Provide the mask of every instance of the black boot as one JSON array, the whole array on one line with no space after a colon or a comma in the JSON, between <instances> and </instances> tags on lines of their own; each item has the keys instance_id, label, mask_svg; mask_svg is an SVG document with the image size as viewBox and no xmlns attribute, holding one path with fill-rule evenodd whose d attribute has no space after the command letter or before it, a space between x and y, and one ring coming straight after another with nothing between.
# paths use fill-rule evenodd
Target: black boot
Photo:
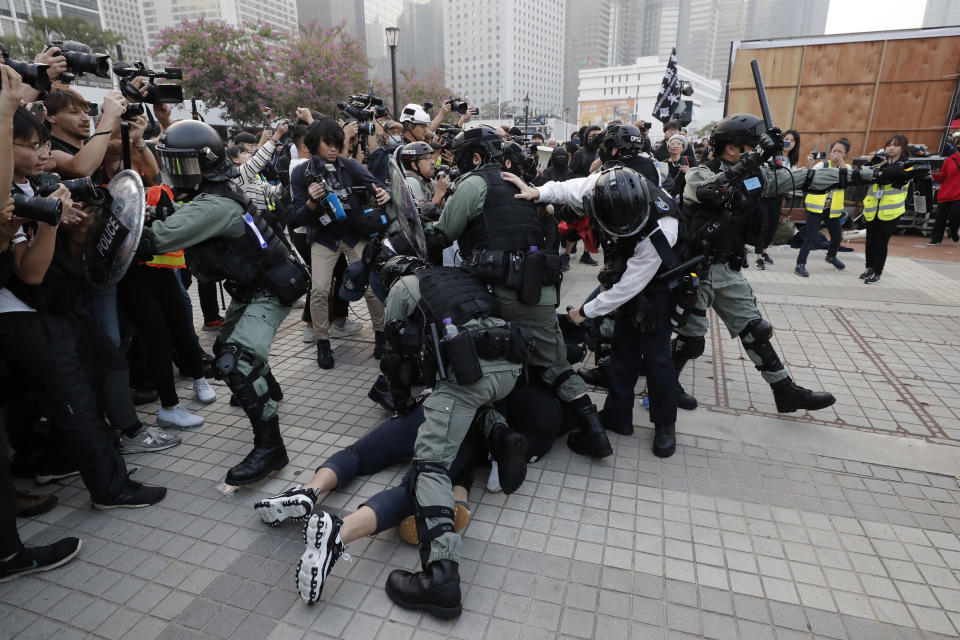
<instances>
[{"instance_id":1,"label":"black boot","mask_svg":"<svg viewBox=\"0 0 960 640\"><path fill-rule=\"evenodd\" d=\"M691 359L684 348L678 343L678 339L674 338L671 342L671 355L677 379L675 382L675 390L677 398L677 404L678 408L686 410L695 410L699 404L693 395L687 393L679 382L679 376L681 371L687 362Z\"/></svg>"},{"instance_id":2,"label":"black boot","mask_svg":"<svg viewBox=\"0 0 960 640\"><path fill-rule=\"evenodd\" d=\"M573 411L579 425L579 429L568 436L567 445L573 451L579 454L597 458L603 458L612 455L612 448L599 415L595 406L588 396L583 396L572 401L567 404Z\"/></svg>"},{"instance_id":3,"label":"black boot","mask_svg":"<svg viewBox=\"0 0 960 640\"><path fill-rule=\"evenodd\" d=\"M451 560L438 560L428 565L426 570L415 573L404 570L394 570L389 574L385 587L388 597L399 606L408 609L422 610L437 617L448 619L458 617L461 613L461 595L458 564Z\"/></svg>"},{"instance_id":4,"label":"black boot","mask_svg":"<svg viewBox=\"0 0 960 640\"><path fill-rule=\"evenodd\" d=\"M380 374L368 392L368 398L385 409L390 412L396 411L389 385L387 377Z\"/></svg>"},{"instance_id":5,"label":"black boot","mask_svg":"<svg viewBox=\"0 0 960 640\"><path fill-rule=\"evenodd\" d=\"M253 421L254 439L254 448L242 461L228 471L225 482L230 485L239 486L251 484L259 481L266 477L270 472L281 469L288 464L288 458L280 432L278 415L268 420Z\"/></svg>"},{"instance_id":6,"label":"black boot","mask_svg":"<svg viewBox=\"0 0 960 640\"><path fill-rule=\"evenodd\" d=\"M795 412L799 409L810 410L817 410L825 408L834 404L835 398L832 394L825 392L814 392L797 385L788 377L783 380L770 385L773 392L778 412L783 413Z\"/></svg>"},{"instance_id":7,"label":"black boot","mask_svg":"<svg viewBox=\"0 0 960 640\"><path fill-rule=\"evenodd\" d=\"M279 402L283 400L283 392L281 387L270 370L265 377L268 387L269 396L273 401Z\"/></svg>"},{"instance_id":8,"label":"black boot","mask_svg":"<svg viewBox=\"0 0 960 640\"><path fill-rule=\"evenodd\" d=\"M585 264L595 266L599 264L589 253L585 250L581 257L579 261L581 264Z\"/></svg>"},{"instance_id":9,"label":"black boot","mask_svg":"<svg viewBox=\"0 0 960 640\"><path fill-rule=\"evenodd\" d=\"M601 365L591 369L580 369L578 373L585 383L589 385L606 388L610 387L609 386L607 375L607 365Z\"/></svg>"},{"instance_id":10,"label":"black boot","mask_svg":"<svg viewBox=\"0 0 960 640\"><path fill-rule=\"evenodd\" d=\"M694 396L686 392L680 383L676 380L675 387L678 408L686 410L693 410L697 408L698 402Z\"/></svg>"},{"instance_id":11,"label":"black boot","mask_svg":"<svg viewBox=\"0 0 960 640\"><path fill-rule=\"evenodd\" d=\"M375 331L375 347L373 353L373 358L379 360L382 358L384 352L385 346L385 337L383 331Z\"/></svg>"},{"instance_id":12,"label":"black boot","mask_svg":"<svg viewBox=\"0 0 960 640\"><path fill-rule=\"evenodd\" d=\"M655 430L652 448L654 455L661 458L667 458L674 454L676 448L675 423L668 425L655 425Z\"/></svg>"},{"instance_id":13,"label":"black boot","mask_svg":"<svg viewBox=\"0 0 960 640\"><path fill-rule=\"evenodd\" d=\"M527 446L525 436L511 429L505 423L497 422L492 428L487 440L488 446L493 459L498 465L498 473L500 485L504 494L508 495L513 493L522 483L525 478L527 470Z\"/></svg>"}]
</instances>

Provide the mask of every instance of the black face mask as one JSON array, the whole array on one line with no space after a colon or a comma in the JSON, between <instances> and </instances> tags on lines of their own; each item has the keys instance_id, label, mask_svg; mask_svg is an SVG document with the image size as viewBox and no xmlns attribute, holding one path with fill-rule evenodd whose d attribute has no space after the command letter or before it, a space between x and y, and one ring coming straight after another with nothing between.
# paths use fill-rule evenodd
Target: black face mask
<instances>
[{"instance_id":1,"label":"black face mask","mask_svg":"<svg viewBox=\"0 0 960 640\"><path fill-rule=\"evenodd\" d=\"M559 157L552 160L552 163L555 168L563 172L568 166L569 162L569 157Z\"/></svg>"}]
</instances>

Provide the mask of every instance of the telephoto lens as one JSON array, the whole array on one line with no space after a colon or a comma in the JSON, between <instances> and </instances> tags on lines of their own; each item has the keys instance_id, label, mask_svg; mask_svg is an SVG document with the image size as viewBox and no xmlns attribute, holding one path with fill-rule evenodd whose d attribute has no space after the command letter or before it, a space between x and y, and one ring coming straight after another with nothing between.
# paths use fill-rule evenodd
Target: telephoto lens
<instances>
[{"instance_id":1,"label":"telephoto lens","mask_svg":"<svg viewBox=\"0 0 960 640\"><path fill-rule=\"evenodd\" d=\"M109 56L105 54L94 54L89 46L75 41L54 41L48 46L60 49L61 54L66 58L68 71L81 74L89 73L102 78L110 78L110 72Z\"/></svg>"},{"instance_id":2,"label":"telephoto lens","mask_svg":"<svg viewBox=\"0 0 960 640\"><path fill-rule=\"evenodd\" d=\"M15 208L14 215L45 223L51 226L55 226L59 224L61 218L62 208L62 202L58 199L42 197L31 197L20 193L14 194L14 204Z\"/></svg>"},{"instance_id":3,"label":"telephoto lens","mask_svg":"<svg viewBox=\"0 0 960 640\"><path fill-rule=\"evenodd\" d=\"M131 120L145 113L145 106L141 103L129 103L121 117L125 120Z\"/></svg>"}]
</instances>

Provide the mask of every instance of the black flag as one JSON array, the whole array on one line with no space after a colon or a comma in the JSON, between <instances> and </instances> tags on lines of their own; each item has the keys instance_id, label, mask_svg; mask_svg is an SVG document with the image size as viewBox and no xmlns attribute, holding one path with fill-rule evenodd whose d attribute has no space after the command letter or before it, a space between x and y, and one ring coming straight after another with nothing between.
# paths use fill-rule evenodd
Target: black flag
<instances>
[{"instance_id":1,"label":"black flag","mask_svg":"<svg viewBox=\"0 0 960 640\"><path fill-rule=\"evenodd\" d=\"M660 91L652 113L653 117L664 123L670 120L681 98L677 69L676 46L672 50L662 82Z\"/></svg>"}]
</instances>

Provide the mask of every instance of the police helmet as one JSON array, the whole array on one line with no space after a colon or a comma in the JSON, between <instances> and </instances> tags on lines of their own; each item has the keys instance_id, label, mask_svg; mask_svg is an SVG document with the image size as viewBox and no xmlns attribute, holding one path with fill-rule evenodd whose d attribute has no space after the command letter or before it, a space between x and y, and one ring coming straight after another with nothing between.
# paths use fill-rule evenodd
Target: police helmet
<instances>
[{"instance_id":1,"label":"police helmet","mask_svg":"<svg viewBox=\"0 0 960 640\"><path fill-rule=\"evenodd\" d=\"M405 106L402 110L398 121L406 127L408 126L404 123L411 123L411 126L419 124L428 125L431 121L430 117L422 106L418 104L410 103Z\"/></svg>"},{"instance_id":2,"label":"police helmet","mask_svg":"<svg viewBox=\"0 0 960 640\"><path fill-rule=\"evenodd\" d=\"M379 276L381 284L384 294L388 294L390 289L395 282L401 277L412 273L417 269L425 265L421 259L415 256L399 255L395 255L387 260L380 269Z\"/></svg>"},{"instance_id":3,"label":"police helmet","mask_svg":"<svg viewBox=\"0 0 960 640\"><path fill-rule=\"evenodd\" d=\"M590 195L584 198L584 208L587 213L592 215L602 229L612 237L627 237L635 235L645 226L648 220L651 194L646 180L631 169L620 165L613 165L603 169Z\"/></svg>"},{"instance_id":4,"label":"police helmet","mask_svg":"<svg viewBox=\"0 0 960 640\"><path fill-rule=\"evenodd\" d=\"M512 166L508 169L503 162L503 169L520 177L529 180L536 178L536 170L539 164L539 157L535 154L532 155L527 153L522 146L515 142L511 141L503 143L502 157L502 161L509 159Z\"/></svg>"},{"instance_id":5,"label":"police helmet","mask_svg":"<svg viewBox=\"0 0 960 640\"><path fill-rule=\"evenodd\" d=\"M617 123L608 127L605 134L603 144L608 151L614 148L618 150L618 156L629 155L641 152L644 146L644 136L636 126L628 124L621 124Z\"/></svg>"},{"instance_id":6,"label":"police helmet","mask_svg":"<svg viewBox=\"0 0 960 640\"><path fill-rule=\"evenodd\" d=\"M743 113L738 113L723 118L714 127L709 139L709 143L717 157L724 152L727 143L739 147L747 145L754 147L758 145L761 136L766 130L763 120L755 115Z\"/></svg>"},{"instance_id":7,"label":"police helmet","mask_svg":"<svg viewBox=\"0 0 960 640\"><path fill-rule=\"evenodd\" d=\"M164 182L174 188L194 189L204 181L221 182L229 180L237 173L227 157L224 142L212 127L200 121L190 120L183 120L173 124L162 133L156 146L161 171Z\"/></svg>"},{"instance_id":8,"label":"police helmet","mask_svg":"<svg viewBox=\"0 0 960 640\"><path fill-rule=\"evenodd\" d=\"M478 168L473 164L473 154L478 153L485 163L499 160L503 154L503 140L494 128L488 125L479 125L460 132L454 139L452 148L455 163L463 174Z\"/></svg>"},{"instance_id":9,"label":"police helmet","mask_svg":"<svg viewBox=\"0 0 960 640\"><path fill-rule=\"evenodd\" d=\"M400 149L400 159L403 166L412 168L412 163L416 161L423 156L433 154L434 150L429 143L421 141L415 141L407 144Z\"/></svg>"}]
</instances>

